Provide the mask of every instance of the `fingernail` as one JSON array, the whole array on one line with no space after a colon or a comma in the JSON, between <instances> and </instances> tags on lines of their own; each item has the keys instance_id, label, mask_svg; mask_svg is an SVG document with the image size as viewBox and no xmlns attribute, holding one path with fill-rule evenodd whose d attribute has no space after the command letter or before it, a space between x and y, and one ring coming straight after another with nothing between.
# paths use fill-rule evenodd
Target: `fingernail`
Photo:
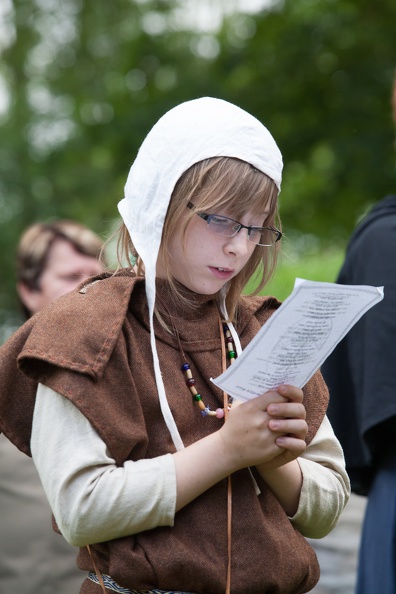
<instances>
[{"instance_id":1,"label":"fingernail","mask_svg":"<svg viewBox=\"0 0 396 594\"><path fill-rule=\"evenodd\" d=\"M279 413L279 408L278 406L274 404L270 404L267 410L269 414L273 414L275 415Z\"/></svg>"}]
</instances>

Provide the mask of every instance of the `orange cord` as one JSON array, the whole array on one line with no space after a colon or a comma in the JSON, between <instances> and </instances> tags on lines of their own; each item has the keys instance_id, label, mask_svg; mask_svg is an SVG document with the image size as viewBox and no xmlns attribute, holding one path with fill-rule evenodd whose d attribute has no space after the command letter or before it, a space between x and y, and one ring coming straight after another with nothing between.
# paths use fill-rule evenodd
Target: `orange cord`
<instances>
[{"instance_id":1,"label":"orange cord","mask_svg":"<svg viewBox=\"0 0 396 594\"><path fill-rule=\"evenodd\" d=\"M106 594L106 591L101 572L99 571L98 570L94 559L91 550L90 545L87 545L87 549L91 558L94 568L94 570L97 576L102 589L104 594Z\"/></svg>"}]
</instances>

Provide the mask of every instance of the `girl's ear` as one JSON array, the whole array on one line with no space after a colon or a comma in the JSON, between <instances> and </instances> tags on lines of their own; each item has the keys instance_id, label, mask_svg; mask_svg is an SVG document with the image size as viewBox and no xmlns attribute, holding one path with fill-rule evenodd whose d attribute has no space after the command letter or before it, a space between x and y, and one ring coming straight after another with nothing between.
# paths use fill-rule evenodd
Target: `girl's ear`
<instances>
[{"instance_id":1,"label":"girl's ear","mask_svg":"<svg viewBox=\"0 0 396 594\"><path fill-rule=\"evenodd\" d=\"M32 289L27 285L23 282L18 282L16 288L21 301L26 308L33 314L37 312L41 307L42 295L40 291L36 289Z\"/></svg>"}]
</instances>

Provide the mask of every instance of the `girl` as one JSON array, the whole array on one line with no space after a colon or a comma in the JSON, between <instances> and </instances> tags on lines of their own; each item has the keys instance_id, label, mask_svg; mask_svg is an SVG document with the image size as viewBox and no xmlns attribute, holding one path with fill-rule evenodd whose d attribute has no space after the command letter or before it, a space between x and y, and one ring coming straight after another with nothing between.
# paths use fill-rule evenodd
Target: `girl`
<instances>
[{"instance_id":1,"label":"girl","mask_svg":"<svg viewBox=\"0 0 396 594\"><path fill-rule=\"evenodd\" d=\"M203 98L183 103L165 114L148 134L131 169L119 209L124 222L120 237L120 255L137 261L134 267L96 278L29 321L3 348L1 411L0 427L20 448L29 453L29 444L59 530L71 544L80 547L79 566L87 575L80 592L84 594L107 592L182 592L224 594L300 593L311 590L320 576L316 555L303 536L321 538L333 528L348 498L349 488L342 452L325 415L329 395L319 371L302 390L286 384L238 407L209 380L225 370L227 352L230 363L280 304L273 298L241 296L242 289L255 272L261 290L272 273L282 232L276 228L278 195L281 181L282 158L275 141L263 125L240 108L219 99Z\"/></svg>"}]
</instances>

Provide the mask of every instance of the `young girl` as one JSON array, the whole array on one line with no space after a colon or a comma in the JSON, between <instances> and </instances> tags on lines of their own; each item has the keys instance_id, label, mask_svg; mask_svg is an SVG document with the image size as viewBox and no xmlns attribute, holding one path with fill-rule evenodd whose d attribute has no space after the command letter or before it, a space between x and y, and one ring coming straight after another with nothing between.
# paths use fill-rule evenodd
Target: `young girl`
<instances>
[{"instance_id":1,"label":"young girl","mask_svg":"<svg viewBox=\"0 0 396 594\"><path fill-rule=\"evenodd\" d=\"M243 110L220 99L202 98L179 105L164 115L148 134L131 169L119 209L124 222L119 240L123 257L136 258L136 266L97 278L59 300L24 325L3 347L0 369L0 428L27 454L31 451L52 508L57 528L70 543L80 547L79 566L86 574L80 593L123 592L178 592L224 594L302 593L311 590L320 576L316 555L303 536L321 538L334 527L350 493L342 452L326 417L328 393L319 371L302 390L285 384L246 403L233 403L209 379L218 376L246 346L280 303L274 298L240 296L243 288L256 272L260 291L272 273L282 232L275 228L283 158L265 126Z\"/></svg>"}]
</instances>

